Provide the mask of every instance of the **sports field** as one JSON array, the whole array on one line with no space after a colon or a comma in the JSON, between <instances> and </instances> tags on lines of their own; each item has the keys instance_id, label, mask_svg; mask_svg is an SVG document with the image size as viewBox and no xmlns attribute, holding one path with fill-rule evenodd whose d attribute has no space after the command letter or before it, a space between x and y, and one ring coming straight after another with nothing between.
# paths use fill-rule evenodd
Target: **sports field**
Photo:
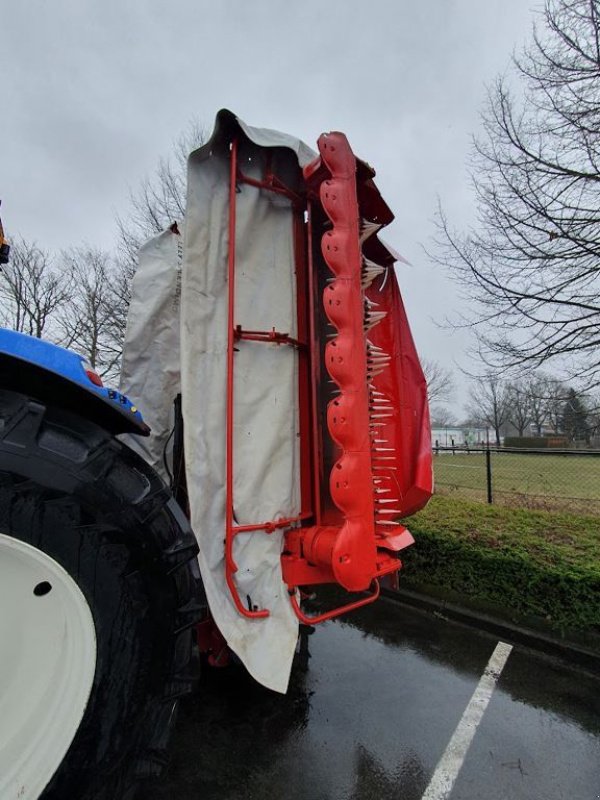
<instances>
[{"instance_id":1,"label":"sports field","mask_svg":"<svg viewBox=\"0 0 600 800\"><path fill-rule=\"evenodd\" d=\"M600 456L578 455L574 456L553 454L547 455L519 453L496 453L491 451L491 463L493 502L517 507L553 510L571 510L587 514L600 515ZM434 456L434 470L436 493L453 495L486 502L487 488L485 453L442 452Z\"/></svg>"}]
</instances>

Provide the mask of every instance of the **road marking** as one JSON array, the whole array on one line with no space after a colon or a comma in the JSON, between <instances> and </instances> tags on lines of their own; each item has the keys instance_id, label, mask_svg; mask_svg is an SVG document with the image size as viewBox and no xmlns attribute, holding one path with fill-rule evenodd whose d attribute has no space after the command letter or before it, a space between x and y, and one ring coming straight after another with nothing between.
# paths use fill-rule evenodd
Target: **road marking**
<instances>
[{"instance_id":1,"label":"road marking","mask_svg":"<svg viewBox=\"0 0 600 800\"><path fill-rule=\"evenodd\" d=\"M421 800L447 800L452 790L455 781L464 762L467 753L500 676L512 649L511 645L499 641L449 743L439 762L427 788Z\"/></svg>"}]
</instances>

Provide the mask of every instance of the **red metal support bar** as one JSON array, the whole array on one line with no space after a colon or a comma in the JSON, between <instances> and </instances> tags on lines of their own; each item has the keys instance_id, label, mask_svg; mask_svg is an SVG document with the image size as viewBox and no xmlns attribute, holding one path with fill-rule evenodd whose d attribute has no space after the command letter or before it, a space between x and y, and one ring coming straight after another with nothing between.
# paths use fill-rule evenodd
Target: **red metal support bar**
<instances>
[{"instance_id":1,"label":"red metal support bar","mask_svg":"<svg viewBox=\"0 0 600 800\"><path fill-rule=\"evenodd\" d=\"M238 169L237 176L238 182L247 184L256 188L264 189L284 196L291 200L293 204L304 208L305 202L301 196L291 190L272 173L267 173L265 180L260 180L247 176Z\"/></svg>"},{"instance_id":2,"label":"red metal support bar","mask_svg":"<svg viewBox=\"0 0 600 800\"><path fill-rule=\"evenodd\" d=\"M232 526L232 531L234 535L239 533L265 530L264 531L268 534L272 533L277 530L291 527L297 523L313 515L310 513L302 513L294 517L282 518L278 520L268 521L263 523L243 525L236 525Z\"/></svg>"},{"instance_id":3,"label":"red metal support bar","mask_svg":"<svg viewBox=\"0 0 600 800\"><path fill-rule=\"evenodd\" d=\"M319 346L316 328L316 315L315 304L316 290L315 286L316 280L315 267L312 249L313 225L313 211L312 202L307 203L307 222L306 245L308 273L308 303L310 362L312 373L312 379L310 383L310 407L312 426L311 444L313 480L313 501L316 519L321 521L321 494L320 490L322 477L320 466L321 466L318 417L319 411L316 378L319 361Z\"/></svg>"},{"instance_id":4,"label":"red metal support bar","mask_svg":"<svg viewBox=\"0 0 600 800\"><path fill-rule=\"evenodd\" d=\"M233 556L233 545L235 534L233 526L233 445L234 380L235 308L235 248L236 226L237 156L238 142L235 138L231 144L229 202L229 221L228 282L228 324L226 410L226 498L225 521L225 568L226 580L234 603L239 613L248 618L264 618L269 616L269 610L252 611L245 608L239 596L234 576L238 569Z\"/></svg>"},{"instance_id":5,"label":"red metal support bar","mask_svg":"<svg viewBox=\"0 0 600 800\"><path fill-rule=\"evenodd\" d=\"M314 466L310 432L312 427L310 395L311 377L311 358L309 324L307 257L307 210L305 202L302 207L294 210L293 217L293 232L296 285L296 303L297 337L302 342L307 342L306 346L298 350L298 441L300 456L300 474L301 508L302 515L307 518L311 517L314 523L314 507L312 477Z\"/></svg>"},{"instance_id":6,"label":"red metal support bar","mask_svg":"<svg viewBox=\"0 0 600 800\"><path fill-rule=\"evenodd\" d=\"M243 330L241 324L235 327L234 335L236 340L245 340L269 343L281 344L285 344L293 346L299 349L307 348L307 344L304 342L289 336L289 333L279 332L273 328L269 331L251 331Z\"/></svg>"},{"instance_id":7,"label":"red metal support bar","mask_svg":"<svg viewBox=\"0 0 600 800\"><path fill-rule=\"evenodd\" d=\"M296 615L302 624L312 625L327 621L366 605L370 604L376 601L380 595L380 587L378 579L374 579L371 584L372 592L366 597L359 600L331 610L322 614L313 616L306 615L302 611L295 592L290 592L290 599Z\"/></svg>"}]
</instances>

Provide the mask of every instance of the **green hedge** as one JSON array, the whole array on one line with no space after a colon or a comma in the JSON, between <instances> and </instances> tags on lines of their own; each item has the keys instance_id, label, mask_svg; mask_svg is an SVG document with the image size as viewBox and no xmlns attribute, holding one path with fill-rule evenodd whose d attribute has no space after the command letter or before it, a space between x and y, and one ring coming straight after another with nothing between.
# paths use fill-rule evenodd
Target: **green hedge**
<instances>
[{"instance_id":1,"label":"green hedge","mask_svg":"<svg viewBox=\"0 0 600 800\"><path fill-rule=\"evenodd\" d=\"M405 581L429 585L465 598L496 606L509 615L542 618L557 630L600 632L600 519L563 514L506 509L438 496L434 497L426 509L406 522L417 543L403 553Z\"/></svg>"},{"instance_id":2,"label":"green hedge","mask_svg":"<svg viewBox=\"0 0 600 800\"><path fill-rule=\"evenodd\" d=\"M554 448L566 448L570 445L567 437L561 436L553 436L551 437L505 437L504 442L504 447L509 448L539 449Z\"/></svg>"},{"instance_id":3,"label":"green hedge","mask_svg":"<svg viewBox=\"0 0 600 800\"><path fill-rule=\"evenodd\" d=\"M548 442L546 438L538 437L505 437L504 442L504 447L514 448L543 449L548 447Z\"/></svg>"}]
</instances>

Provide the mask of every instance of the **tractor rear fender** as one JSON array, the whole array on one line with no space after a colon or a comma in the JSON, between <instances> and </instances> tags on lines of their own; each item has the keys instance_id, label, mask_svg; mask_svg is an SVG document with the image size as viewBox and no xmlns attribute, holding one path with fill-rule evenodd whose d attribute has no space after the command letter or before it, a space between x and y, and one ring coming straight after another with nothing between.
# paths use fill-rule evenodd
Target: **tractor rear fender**
<instances>
[{"instance_id":1,"label":"tractor rear fender","mask_svg":"<svg viewBox=\"0 0 600 800\"><path fill-rule=\"evenodd\" d=\"M51 343L11 330L0 328L0 388L23 393L43 402L87 418L102 427L111 434L129 433L147 436L151 430L144 422L140 412L125 395L113 389L103 386L99 378L80 355Z\"/></svg>"}]
</instances>

